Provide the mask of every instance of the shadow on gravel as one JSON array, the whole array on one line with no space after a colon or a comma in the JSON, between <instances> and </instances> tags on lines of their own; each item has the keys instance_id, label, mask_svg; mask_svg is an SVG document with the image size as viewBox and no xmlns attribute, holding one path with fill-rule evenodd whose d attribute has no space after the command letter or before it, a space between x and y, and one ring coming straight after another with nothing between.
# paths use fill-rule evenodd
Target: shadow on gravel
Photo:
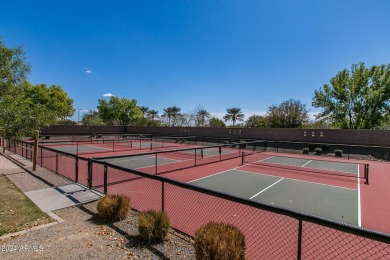
<instances>
[{"instance_id":1,"label":"shadow on gravel","mask_svg":"<svg viewBox=\"0 0 390 260\"><path fill-rule=\"evenodd\" d=\"M116 223L114 222L106 222L101 219L96 213L87 208L83 205L79 205L78 208L79 208L86 213L92 216L89 220L87 220L97 225L105 225L111 228L121 235L125 237L128 241L125 246L131 249L132 248L145 248L161 259L167 260L171 258L168 257L162 252L152 246L152 244L148 244L144 242L140 236L136 235L131 235L129 234L124 230L114 225Z\"/></svg>"}]
</instances>

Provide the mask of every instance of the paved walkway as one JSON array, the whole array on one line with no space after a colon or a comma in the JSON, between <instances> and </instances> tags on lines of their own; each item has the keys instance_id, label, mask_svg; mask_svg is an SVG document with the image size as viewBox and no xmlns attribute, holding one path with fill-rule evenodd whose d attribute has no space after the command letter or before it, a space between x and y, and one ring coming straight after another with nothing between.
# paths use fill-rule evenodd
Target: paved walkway
<instances>
[{"instance_id":1,"label":"paved walkway","mask_svg":"<svg viewBox=\"0 0 390 260\"><path fill-rule=\"evenodd\" d=\"M85 187L79 184L74 183L56 174L38 166L36 171L32 171L32 162L12 153L6 152L5 154L0 153L0 174L5 175L42 210L58 221L61 220L52 211L59 209L84 203L95 200L101 197L102 194L89 190Z\"/></svg>"}]
</instances>

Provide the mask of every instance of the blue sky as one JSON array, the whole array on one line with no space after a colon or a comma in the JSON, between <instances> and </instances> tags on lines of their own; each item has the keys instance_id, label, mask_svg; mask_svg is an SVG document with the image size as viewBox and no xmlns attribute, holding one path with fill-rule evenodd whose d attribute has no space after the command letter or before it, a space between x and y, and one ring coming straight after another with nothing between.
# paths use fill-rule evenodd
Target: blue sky
<instances>
[{"instance_id":1,"label":"blue sky","mask_svg":"<svg viewBox=\"0 0 390 260\"><path fill-rule=\"evenodd\" d=\"M32 72L28 79L33 83L58 84L73 98L75 109L96 109L98 99L105 98L103 94L111 93L117 96L136 99L138 104L160 111L169 106L178 106L185 112L193 111L199 105L218 117L223 115L228 107L239 107L246 115L264 113L270 105L292 98L301 100L314 113L320 110L311 107L313 92L327 82L339 71L356 63L363 62L368 66L390 63L390 1L382 0L361 1L357 0L297 1L228 0L104 1L14 1L2 1L0 12L0 36L8 48L23 44Z\"/></svg>"}]
</instances>

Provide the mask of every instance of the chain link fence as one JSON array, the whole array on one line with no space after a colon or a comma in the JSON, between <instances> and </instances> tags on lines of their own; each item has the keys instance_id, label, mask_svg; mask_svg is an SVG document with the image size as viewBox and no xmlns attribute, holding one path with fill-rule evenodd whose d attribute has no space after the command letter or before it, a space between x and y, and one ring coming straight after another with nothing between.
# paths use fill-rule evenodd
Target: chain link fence
<instances>
[{"instance_id":1,"label":"chain link fence","mask_svg":"<svg viewBox=\"0 0 390 260\"><path fill-rule=\"evenodd\" d=\"M245 235L247 247L247 259L386 259L390 259L390 235L349 225L294 211L262 204L168 179L157 174L151 174L137 167L133 169L105 161L99 160L85 159L74 155L39 146L38 163L43 167L72 180L101 192L111 194L125 194L131 198L133 209L140 211L153 209L166 211L171 221L172 227L193 237L195 230L205 223L213 220L232 224L240 228ZM30 157L12 141L7 141L7 148L12 152L17 153L25 157ZM188 157L195 157L198 163L201 157L201 151L196 150ZM220 161L224 154L218 150L216 155ZM215 150L209 150L210 157L211 159ZM230 152L226 159L235 158ZM30 148L28 144L24 146Z\"/></svg>"}]
</instances>

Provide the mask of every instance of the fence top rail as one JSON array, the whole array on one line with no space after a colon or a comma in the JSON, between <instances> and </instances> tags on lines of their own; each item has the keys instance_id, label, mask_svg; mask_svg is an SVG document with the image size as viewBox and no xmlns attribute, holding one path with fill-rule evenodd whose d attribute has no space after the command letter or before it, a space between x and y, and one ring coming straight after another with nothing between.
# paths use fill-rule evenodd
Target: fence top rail
<instances>
[{"instance_id":1,"label":"fence top rail","mask_svg":"<svg viewBox=\"0 0 390 260\"><path fill-rule=\"evenodd\" d=\"M177 186L186 189L217 197L224 199L256 208L287 216L300 221L310 222L341 231L378 241L390 244L390 234L351 225L335 221L325 218L307 213L292 210L272 205L268 205L238 197L228 194L185 183L174 180L158 175L152 175L135 170L127 168L101 161L91 159L92 163L95 163L108 166L107 167L123 171L142 177L155 180Z\"/></svg>"},{"instance_id":2,"label":"fence top rail","mask_svg":"<svg viewBox=\"0 0 390 260\"><path fill-rule=\"evenodd\" d=\"M375 148L390 149L390 146L377 146L363 145L349 144L335 143L319 142L301 141L292 141L274 140L265 140L265 142L272 143L282 143L301 144L307 144L320 145L324 145L343 146L352 147L371 148Z\"/></svg>"},{"instance_id":3,"label":"fence top rail","mask_svg":"<svg viewBox=\"0 0 390 260\"><path fill-rule=\"evenodd\" d=\"M93 159L100 160L108 159L113 158L134 157L144 155L152 155L159 154L176 152L194 150L208 149L213 148L224 147L228 147L233 145L254 144L262 143L265 141L261 140L256 140L258 141L244 142L237 143L223 144L214 145L199 147L193 147L176 149L159 151L155 151L143 153L131 154L115 155L111 156L93 157Z\"/></svg>"}]
</instances>

